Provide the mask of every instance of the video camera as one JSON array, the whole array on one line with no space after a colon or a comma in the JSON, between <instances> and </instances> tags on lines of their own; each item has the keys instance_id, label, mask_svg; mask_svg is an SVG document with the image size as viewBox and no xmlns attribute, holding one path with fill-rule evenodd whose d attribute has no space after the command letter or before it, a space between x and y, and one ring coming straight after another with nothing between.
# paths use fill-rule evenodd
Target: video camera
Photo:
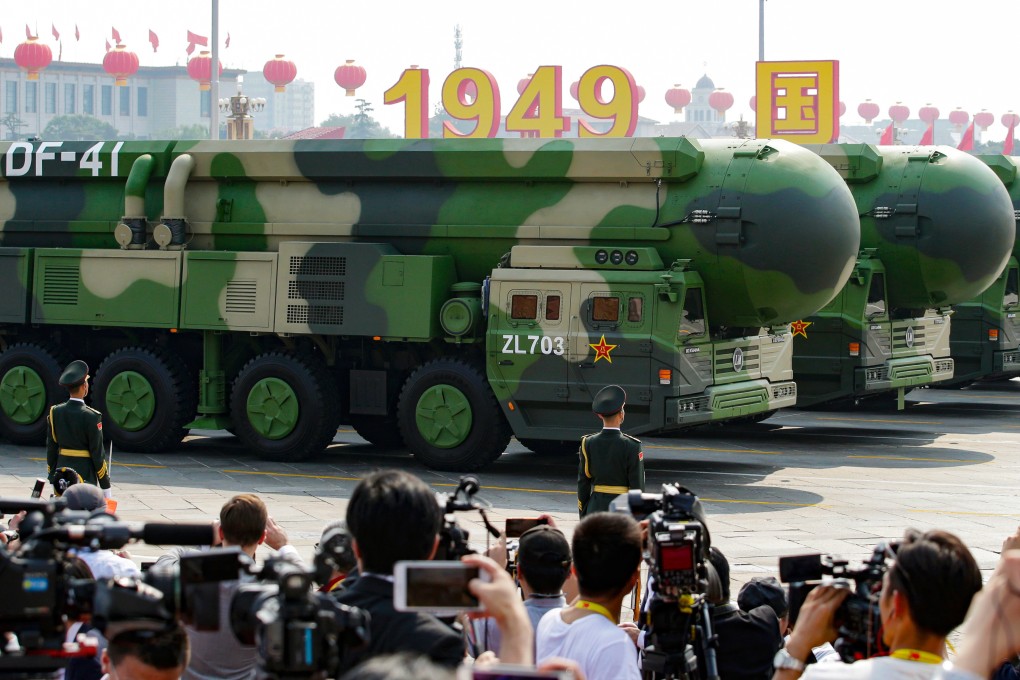
<instances>
[{"instance_id":1,"label":"video camera","mask_svg":"<svg viewBox=\"0 0 1020 680\"><path fill-rule=\"evenodd\" d=\"M19 646L7 645L0 656L0 672L4 677L25 676L65 667L71 657L93 654L94 648L64 646L68 625L88 617L107 638L128 630L161 630L176 617L203 622L209 615L187 577L197 571L183 562L181 571L154 571L143 581L122 578L99 581L72 577L70 560L75 550L116 549L138 540L159 544L209 545L213 535L209 524L126 523L102 511L92 512L66 510L64 500L57 498L49 500L23 499L0 499L0 513L27 511L19 526L21 545L17 552L0 547L0 591L5 599L0 611L0 633L14 634Z\"/></svg>"},{"instance_id":2,"label":"video camera","mask_svg":"<svg viewBox=\"0 0 1020 680\"><path fill-rule=\"evenodd\" d=\"M649 587L651 591L643 623L646 633L641 665L644 677L713 679L718 677L714 647L709 596L718 590L718 579L708 559L711 540L704 512L697 495L679 484L663 484L661 494L651 494L633 490L613 501L611 507L614 512L628 512L639 520L648 520L648 541L646 547L646 560L649 566Z\"/></svg>"},{"instance_id":3,"label":"video camera","mask_svg":"<svg viewBox=\"0 0 1020 680\"><path fill-rule=\"evenodd\" d=\"M779 559L780 581L789 584L790 624L795 625L800 608L809 592L819 584L825 583L849 589L850 593L836 612L835 621L839 634L834 646L843 661L848 663L886 653L881 637L881 622L879 601L882 579L894 558L899 542L877 544L869 559L858 568L850 568L847 560L830 555L815 554L785 557Z\"/></svg>"},{"instance_id":4,"label":"video camera","mask_svg":"<svg viewBox=\"0 0 1020 680\"><path fill-rule=\"evenodd\" d=\"M469 532L460 526L456 518L456 512L477 511L480 515L486 528L495 539L501 534L488 520L485 505L475 497L480 488L477 477L466 475L461 477L457 488L448 494L437 493L437 499L444 511L444 521L439 533L440 541L433 560L459 560L462 556L474 553L468 544Z\"/></svg>"}]
</instances>

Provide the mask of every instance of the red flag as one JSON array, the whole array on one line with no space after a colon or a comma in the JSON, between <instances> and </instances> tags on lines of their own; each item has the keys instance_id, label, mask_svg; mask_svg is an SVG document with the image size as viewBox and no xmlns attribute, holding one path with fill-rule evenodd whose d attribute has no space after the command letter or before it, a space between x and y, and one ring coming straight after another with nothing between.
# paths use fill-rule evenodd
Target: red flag
<instances>
[{"instance_id":1,"label":"red flag","mask_svg":"<svg viewBox=\"0 0 1020 680\"><path fill-rule=\"evenodd\" d=\"M51 23L52 34L55 40L59 41L60 37L60 35L54 24Z\"/></svg>"},{"instance_id":2,"label":"red flag","mask_svg":"<svg viewBox=\"0 0 1020 680\"><path fill-rule=\"evenodd\" d=\"M77 24L75 26L75 35L76 41L80 41L80 33Z\"/></svg>"},{"instance_id":3,"label":"red flag","mask_svg":"<svg viewBox=\"0 0 1020 680\"><path fill-rule=\"evenodd\" d=\"M195 43L189 43L187 48L186 50L186 54L190 56L194 51L195 49Z\"/></svg>"},{"instance_id":4,"label":"red flag","mask_svg":"<svg viewBox=\"0 0 1020 680\"><path fill-rule=\"evenodd\" d=\"M928 145L934 145L934 124L931 124L926 130L923 134L921 139L919 145L923 146Z\"/></svg>"},{"instance_id":5,"label":"red flag","mask_svg":"<svg viewBox=\"0 0 1020 680\"><path fill-rule=\"evenodd\" d=\"M31 32L28 24L26 24L26 38L30 40L34 38Z\"/></svg>"},{"instance_id":6,"label":"red flag","mask_svg":"<svg viewBox=\"0 0 1020 680\"><path fill-rule=\"evenodd\" d=\"M228 31L225 43L225 48L229 48L231 37L230 39L230 34Z\"/></svg>"},{"instance_id":7,"label":"red flag","mask_svg":"<svg viewBox=\"0 0 1020 680\"><path fill-rule=\"evenodd\" d=\"M149 28L149 41L152 45L153 51L156 52L159 45L159 40L157 35Z\"/></svg>"},{"instance_id":8,"label":"red flag","mask_svg":"<svg viewBox=\"0 0 1020 680\"><path fill-rule=\"evenodd\" d=\"M880 138L879 145L892 145L894 141L894 123L890 123Z\"/></svg>"},{"instance_id":9,"label":"red flag","mask_svg":"<svg viewBox=\"0 0 1020 680\"><path fill-rule=\"evenodd\" d=\"M187 33L188 42L192 44L196 44L204 46L208 46L208 38L194 33L189 30Z\"/></svg>"},{"instance_id":10,"label":"red flag","mask_svg":"<svg viewBox=\"0 0 1020 680\"><path fill-rule=\"evenodd\" d=\"M122 40L119 31L115 27L111 27L111 37L115 40L116 44L121 44Z\"/></svg>"},{"instance_id":11,"label":"red flag","mask_svg":"<svg viewBox=\"0 0 1020 680\"><path fill-rule=\"evenodd\" d=\"M1004 155L1013 155L1014 143L1015 123L1010 125L1008 131L1006 139L1004 143L1003 150Z\"/></svg>"},{"instance_id":12,"label":"red flag","mask_svg":"<svg viewBox=\"0 0 1020 680\"><path fill-rule=\"evenodd\" d=\"M960 150L968 151L972 151L974 146L974 123L972 123L965 131L957 148Z\"/></svg>"},{"instance_id":13,"label":"red flag","mask_svg":"<svg viewBox=\"0 0 1020 680\"><path fill-rule=\"evenodd\" d=\"M108 38L105 42L105 46L106 52L109 52L111 50L111 46L109 41Z\"/></svg>"}]
</instances>

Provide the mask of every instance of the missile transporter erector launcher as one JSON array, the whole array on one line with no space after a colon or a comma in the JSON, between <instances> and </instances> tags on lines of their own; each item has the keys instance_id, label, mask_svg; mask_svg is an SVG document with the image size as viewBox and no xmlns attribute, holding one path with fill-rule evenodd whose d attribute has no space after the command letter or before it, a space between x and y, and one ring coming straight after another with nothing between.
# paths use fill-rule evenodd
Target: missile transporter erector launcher
<instances>
[{"instance_id":1,"label":"missile transporter erector launcher","mask_svg":"<svg viewBox=\"0 0 1020 680\"><path fill-rule=\"evenodd\" d=\"M330 443L341 421L378 445L405 445L427 465L442 469L475 469L499 457L513 433L535 451L575 448L580 435L594 428L590 399L605 384L618 383L628 389L628 432L651 433L735 417L755 417L796 402L788 324L824 306L845 285L859 248L859 224L852 196L839 175L814 154L788 143L757 140L732 142L658 138L609 140L410 140L406 141L9 143L2 145L4 182L0 183L0 271L8 293L0 302L0 433L18 442L42 443L45 407L61 398L55 383L62 361L72 354L98 366L92 392L109 437L123 450L155 451L175 446L188 428L230 428L258 455L289 460L313 455Z\"/></svg>"},{"instance_id":2,"label":"missile transporter erector launcher","mask_svg":"<svg viewBox=\"0 0 1020 680\"><path fill-rule=\"evenodd\" d=\"M983 163L968 154L948 147L875 146L858 144L833 144L811 147L844 177L853 193L860 216L862 249L848 283L830 303L817 313L794 324L794 371L799 391L799 405L807 406L840 400L856 400L885 393L898 395L901 409L904 390L953 378L954 362L950 355L951 307L984 291L1002 272L1013 246L1015 231L1012 207L1003 185Z\"/></svg>"},{"instance_id":3,"label":"missile transporter erector launcher","mask_svg":"<svg viewBox=\"0 0 1020 680\"><path fill-rule=\"evenodd\" d=\"M954 306L950 339L950 351L955 363L954 377L942 385L954 387L962 387L979 380L993 380L1008 379L1020 375L1020 264L1020 238L1015 238L1007 265L993 283L976 297ZM1013 157L998 154L977 156L993 170L1006 187L1013 205L1016 226L1020 230L1020 180L1017 176L1017 166Z\"/></svg>"}]
</instances>

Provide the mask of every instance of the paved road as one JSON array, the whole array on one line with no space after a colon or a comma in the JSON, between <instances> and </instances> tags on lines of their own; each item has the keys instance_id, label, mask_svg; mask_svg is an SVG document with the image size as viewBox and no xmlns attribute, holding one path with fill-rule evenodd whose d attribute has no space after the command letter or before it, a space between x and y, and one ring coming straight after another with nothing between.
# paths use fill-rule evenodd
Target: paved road
<instances>
[{"instance_id":1,"label":"paved road","mask_svg":"<svg viewBox=\"0 0 1020 680\"><path fill-rule=\"evenodd\" d=\"M899 537L906 526L946 528L959 534L969 543L983 569L993 567L1001 541L1020 521L1020 491L1016 482L1020 457L1020 380L964 391L920 390L910 395L908 410L788 411L758 425L724 427L644 440L649 491L666 482L682 482L701 496L708 511L713 540L729 557L738 583L756 573L775 572L777 556L829 551L853 558L864 558L878 540ZM326 453L312 462L268 463L247 457L240 443L223 433L197 433L173 453L149 456L115 453L114 478L121 518L156 521L206 521L215 517L222 502L242 490L259 492L300 550L309 557L324 522L341 516L358 477L375 468L401 465L444 492L457 484L457 475L426 470L403 451L377 451L350 431L341 431ZM576 458L541 458L513 442L502 458L479 475L494 520L551 511L569 532L576 521ZM1 445L0 496L27 496L33 479L44 471L44 449ZM464 516L474 540L481 545L486 537L476 520ZM133 555L144 557L160 552L158 547L136 546Z\"/></svg>"}]
</instances>

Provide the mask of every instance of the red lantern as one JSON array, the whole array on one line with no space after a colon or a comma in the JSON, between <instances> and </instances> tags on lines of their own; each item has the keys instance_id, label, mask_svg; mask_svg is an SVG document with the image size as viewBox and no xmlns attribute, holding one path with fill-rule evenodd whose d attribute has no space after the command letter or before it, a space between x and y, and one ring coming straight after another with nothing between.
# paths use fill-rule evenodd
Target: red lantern
<instances>
[{"instance_id":1,"label":"red lantern","mask_svg":"<svg viewBox=\"0 0 1020 680\"><path fill-rule=\"evenodd\" d=\"M859 105L857 110L860 116L864 119L865 123L870 125L873 119L877 118L880 112L880 107L869 99L868 99Z\"/></svg>"},{"instance_id":2,"label":"red lantern","mask_svg":"<svg viewBox=\"0 0 1020 680\"><path fill-rule=\"evenodd\" d=\"M49 46L38 42L38 39L33 37L20 44L15 48L14 57L16 64L21 68L27 71L27 80L38 80L40 71L46 68L52 62L52 53Z\"/></svg>"},{"instance_id":3,"label":"red lantern","mask_svg":"<svg viewBox=\"0 0 1020 680\"><path fill-rule=\"evenodd\" d=\"M366 82L367 76L366 70L362 67L354 64L354 59L348 59L345 63L337 68L334 73L334 79L337 84L346 91L346 96L354 96L356 89L362 86Z\"/></svg>"},{"instance_id":4,"label":"red lantern","mask_svg":"<svg viewBox=\"0 0 1020 680\"><path fill-rule=\"evenodd\" d=\"M285 60L283 54L276 54L274 59L268 61L264 64L263 74L267 82L272 83L275 87L275 92L284 92L286 85L290 84L296 78L297 72L296 64L289 60Z\"/></svg>"},{"instance_id":5,"label":"red lantern","mask_svg":"<svg viewBox=\"0 0 1020 680\"><path fill-rule=\"evenodd\" d=\"M709 106L721 115L720 116L724 117L725 111L732 107L734 100L733 95L720 89L718 89L709 96Z\"/></svg>"},{"instance_id":6,"label":"red lantern","mask_svg":"<svg viewBox=\"0 0 1020 680\"><path fill-rule=\"evenodd\" d=\"M924 122L929 125L932 125L939 117L940 113L938 108L933 106L930 103L920 109L917 116Z\"/></svg>"},{"instance_id":7,"label":"red lantern","mask_svg":"<svg viewBox=\"0 0 1020 680\"><path fill-rule=\"evenodd\" d=\"M894 122L900 125L909 118L910 111L908 107L899 102L889 108L889 116Z\"/></svg>"},{"instance_id":8,"label":"red lantern","mask_svg":"<svg viewBox=\"0 0 1020 680\"><path fill-rule=\"evenodd\" d=\"M994 121L994 115L986 110L984 109L974 115L974 121L983 131L988 129L988 128Z\"/></svg>"},{"instance_id":9,"label":"red lantern","mask_svg":"<svg viewBox=\"0 0 1020 680\"><path fill-rule=\"evenodd\" d=\"M139 61L138 56L134 52L128 51L124 45L118 44L115 49L107 52L103 60L103 67L106 72L114 77L116 86L125 86L127 83L127 78L135 74L139 67Z\"/></svg>"},{"instance_id":10,"label":"red lantern","mask_svg":"<svg viewBox=\"0 0 1020 680\"><path fill-rule=\"evenodd\" d=\"M572 98L579 101L578 92L578 81L574 81L570 86L569 90Z\"/></svg>"},{"instance_id":11,"label":"red lantern","mask_svg":"<svg viewBox=\"0 0 1020 680\"><path fill-rule=\"evenodd\" d=\"M1005 114L1003 114L1000 120L1003 126L1008 128L1013 127L1015 128L1020 122L1020 116L1012 111L1010 111Z\"/></svg>"},{"instance_id":12,"label":"red lantern","mask_svg":"<svg viewBox=\"0 0 1020 680\"><path fill-rule=\"evenodd\" d=\"M691 94L687 89L681 88L679 84L675 84L673 88L666 91L665 98L666 103L674 109L674 113L678 114L682 113L683 108L691 102L692 98Z\"/></svg>"},{"instance_id":13,"label":"red lantern","mask_svg":"<svg viewBox=\"0 0 1020 680\"><path fill-rule=\"evenodd\" d=\"M525 90L529 84L533 74L528 74L528 77L523 79L519 80L517 84L517 90L519 95L522 95Z\"/></svg>"},{"instance_id":14,"label":"red lantern","mask_svg":"<svg viewBox=\"0 0 1020 680\"><path fill-rule=\"evenodd\" d=\"M845 114L846 110L846 106L844 102L840 100L839 105L839 117L841 117Z\"/></svg>"},{"instance_id":15,"label":"red lantern","mask_svg":"<svg viewBox=\"0 0 1020 680\"><path fill-rule=\"evenodd\" d=\"M757 102L757 98L756 96L752 96L749 101L749 105L752 111L752 112L756 112Z\"/></svg>"},{"instance_id":16,"label":"red lantern","mask_svg":"<svg viewBox=\"0 0 1020 680\"><path fill-rule=\"evenodd\" d=\"M190 78L199 82L199 87L200 91L209 91L211 88L211 57L209 51L201 51L199 55L189 60L187 66L187 71ZM222 75L223 68L221 62L218 62L218 75Z\"/></svg>"},{"instance_id":17,"label":"red lantern","mask_svg":"<svg viewBox=\"0 0 1020 680\"><path fill-rule=\"evenodd\" d=\"M637 86L636 88L637 100L640 104L644 99L646 95L645 89L641 86Z\"/></svg>"},{"instance_id":18,"label":"red lantern","mask_svg":"<svg viewBox=\"0 0 1020 680\"><path fill-rule=\"evenodd\" d=\"M959 107L956 108L956 109L950 112L948 117L950 122L959 130L968 123L970 117L968 113Z\"/></svg>"}]
</instances>

